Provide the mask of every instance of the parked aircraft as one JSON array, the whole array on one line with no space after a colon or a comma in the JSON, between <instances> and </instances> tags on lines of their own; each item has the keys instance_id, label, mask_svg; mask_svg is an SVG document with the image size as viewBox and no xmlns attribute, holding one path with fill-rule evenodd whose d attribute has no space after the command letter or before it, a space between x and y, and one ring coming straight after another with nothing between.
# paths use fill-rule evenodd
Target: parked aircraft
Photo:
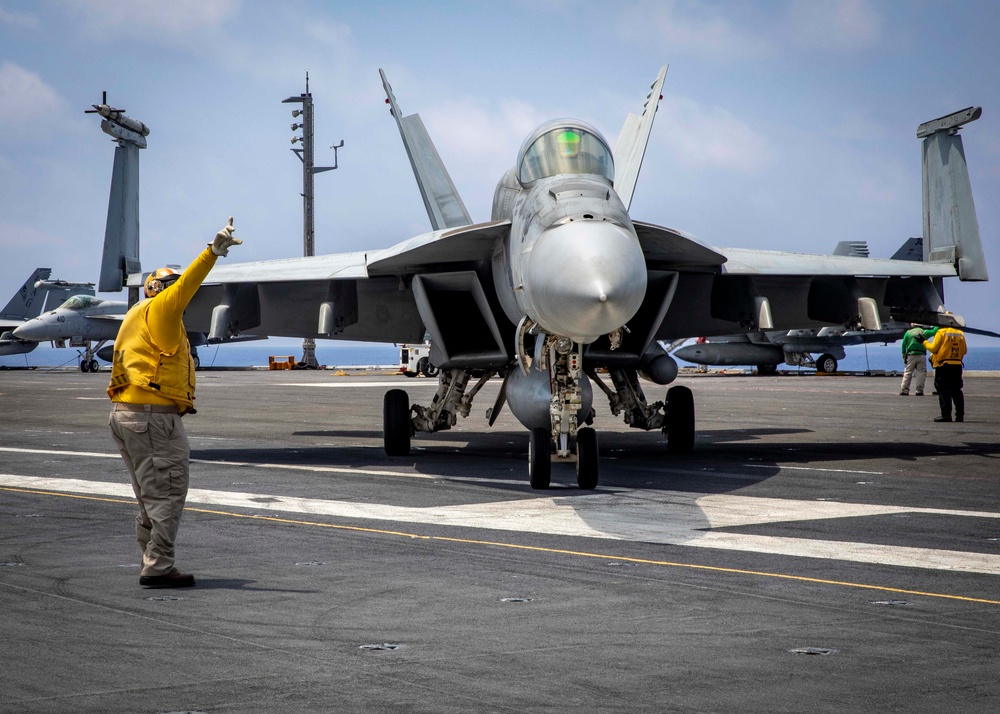
<instances>
[{"instance_id":1,"label":"parked aircraft","mask_svg":"<svg viewBox=\"0 0 1000 714\"><path fill-rule=\"evenodd\" d=\"M15 338L36 343L50 340L57 347L65 347L68 340L72 346L84 346L86 351L80 365L82 372L98 372L98 364L94 354L107 342L115 339L127 308L127 302L101 299L91 295L74 295L57 307L23 323L12 332Z\"/></svg>"},{"instance_id":2,"label":"parked aircraft","mask_svg":"<svg viewBox=\"0 0 1000 714\"><path fill-rule=\"evenodd\" d=\"M128 307L127 302L102 299L89 295L74 295L57 307L23 323L13 330L13 337L28 344L50 341L55 347L77 346L86 348L80 363L81 372L99 372L98 356L106 362L111 362L114 341ZM204 332L187 332L196 369L201 365L196 347L209 344ZM243 339L265 339L255 335Z\"/></svg>"},{"instance_id":3,"label":"parked aircraft","mask_svg":"<svg viewBox=\"0 0 1000 714\"><path fill-rule=\"evenodd\" d=\"M9 355L27 353L35 349L37 342L23 340L13 335L14 329L40 314L46 306L65 299L70 291L88 291L93 294L93 283L75 283L58 280L49 280L51 268L37 268L10 300L0 313L0 355Z\"/></svg>"},{"instance_id":4,"label":"parked aircraft","mask_svg":"<svg viewBox=\"0 0 1000 714\"><path fill-rule=\"evenodd\" d=\"M889 318L933 324L961 324L961 319L943 312L942 279L987 280L987 276L959 129L982 113L972 108L922 125L924 190L924 258L923 262L710 247L681 231L632 219L629 210L667 67L662 68L639 115L628 115L614 151L596 128L572 118L547 122L530 134L495 190L491 222L474 224L417 114L403 117L383 73L383 84L434 230L383 250L216 266L190 304L185 321L189 328L208 330L210 341L241 333L405 343L431 338L430 362L440 369L438 391L429 404L411 404L405 390L388 390L383 403L384 448L388 455L408 455L413 434L448 429L470 412L474 397L488 380L499 375L504 380L488 420L491 425L505 402L529 433L529 482L535 488L549 487L553 458L575 461L578 486L591 490L598 484L598 438L592 425L594 385L608 397L611 411L635 428L663 430L669 453L686 453L695 446L695 416L692 392L685 386L671 386L665 401L647 402L638 375L665 386L677 378L677 364L657 343L683 337L844 325L877 329ZM104 254L119 277L138 261L138 246L125 241ZM132 291L141 285L141 272L124 280ZM607 369L610 386L596 370Z\"/></svg>"},{"instance_id":5,"label":"parked aircraft","mask_svg":"<svg viewBox=\"0 0 1000 714\"><path fill-rule=\"evenodd\" d=\"M911 324L890 320L877 330L850 330L840 326L829 326L818 329L803 329L784 331L764 331L708 339L684 346L671 352L674 357L694 364L720 366L741 365L755 365L759 375L774 375L780 364L815 367L817 372L832 373L837 371L838 361L846 356L845 346L872 343L889 343L900 339Z\"/></svg>"}]
</instances>

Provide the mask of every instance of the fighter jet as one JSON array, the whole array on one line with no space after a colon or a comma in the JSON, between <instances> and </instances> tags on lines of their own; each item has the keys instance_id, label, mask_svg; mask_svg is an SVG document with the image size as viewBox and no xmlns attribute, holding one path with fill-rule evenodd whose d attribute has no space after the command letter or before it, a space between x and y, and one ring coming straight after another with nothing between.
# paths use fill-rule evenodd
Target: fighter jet
<instances>
[{"instance_id":1,"label":"fighter jet","mask_svg":"<svg viewBox=\"0 0 1000 714\"><path fill-rule=\"evenodd\" d=\"M818 373L832 373L837 371L838 361L846 357L845 346L874 343L891 343L901 338L911 324L890 320L877 330L849 330L841 326L828 326L818 329L800 329L784 331L764 331L708 339L684 346L671 352L676 358L699 365L755 365L759 375L774 375L781 363L796 366L814 367Z\"/></svg>"},{"instance_id":2,"label":"fighter jet","mask_svg":"<svg viewBox=\"0 0 1000 714\"><path fill-rule=\"evenodd\" d=\"M93 294L93 283L75 283L58 280L49 280L51 268L37 268L10 300L0 313L0 355L9 355L27 353L35 349L37 342L23 340L13 335L13 330L41 313L45 307L65 298L68 292L77 290L84 291L89 290L89 294Z\"/></svg>"},{"instance_id":3,"label":"fighter jet","mask_svg":"<svg viewBox=\"0 0 1000 714\"><path fill-rule=\"evenodd\" d=\"M696 335L718 335L839 325L876 329L887 319L951 325L959 320L943 312L942 279L987 280L959 127L979 117L980 109L971 109L922 125L924 168L924 258L922 262L711 247L679 230L639 221L628 212L667 72L662 68L638 114L628 116L614 149L596 128L578 119L557 119L543 124L525 138L513 165L497 182L490 222L474 224L418 115L403 116L383 73L383 84L430 219L432 231L383 250L215 266L190 305L184 322L191 329L206 329L211 340L242 333L400 343L417 343L429 334L432 364L440 369L438 390L429 404L411 404L405 390L389 389L383 401L384 450L390 456L408 455L413 435L447 429L470 414L474 398L490 378L503 379L498 399L487 413L491 426L505 402L528 433L528 476L533 488L550 486L552 460L575 461L578 486L592 490L598 483L598 444L593 403L595 387L607 396L611 412L633 427L664 432L668 453L689 453L696 443L693 392L681 384L670 388L664 401L647 402L638 376L663 386L675 381L678 365L657 342ZM117 269L137 260L139 248L127 245L111 261ZM141 274L124 281L133 290L141 284Z\"/></svg>"},{"instance_id":4,"label":"fighter jet","mask_svg":"<svg viewBox=\"0 0 1000 714\"><path fill-rule=\"evenodd\" d=\"M84 346L87 350L80 364L81 372L97 372L99 367L95 354L106 342L114 340L127 309L127 302L101 299L90 295L74 295L57 307L23 323L13 331L13 336L22 341L35 343L50 341L57 347L65 347L68 339L73 346Z\"/></svg>"},{"instance_id":5,"label":"fighter jet","mask_svg":"<svg viewBox=\"0 0 1000 714\"><path fill-rule=\"evenodd\" d=\"M80 364L81 372L99 372L98 357L110 363L112 357L114 341L128 307L127 302L103 299L88 295L74 295L58 306L32 319L26 320L13 330L12 337L26 344L34 345L40 342L50 341L56 347L74 346L85 348ZM201 365L196 347L209 344L204 332L187 332L196 369ZM249 339L264 339L257 336L249 336Z\"/></svg>"}]
</instances>

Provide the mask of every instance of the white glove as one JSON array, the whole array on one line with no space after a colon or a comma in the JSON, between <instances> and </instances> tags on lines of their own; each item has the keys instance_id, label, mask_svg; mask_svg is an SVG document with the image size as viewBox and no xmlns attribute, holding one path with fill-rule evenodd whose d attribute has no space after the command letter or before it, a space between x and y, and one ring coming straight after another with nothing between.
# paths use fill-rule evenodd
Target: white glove
<instances>
[{"instance_id":1,"label":"white glove","mask_svg":"<svg viewBox=\"0 0 1000 714\"><path fill-rule=\"evenodd\" d=\"M233 236L234 229L232 216L230 215L228 225L219 231L210 245L215 255L224 257L228 255L228 248L233 245L238 245L242 244L242 240Z\"/></svg>"}]
</instances>

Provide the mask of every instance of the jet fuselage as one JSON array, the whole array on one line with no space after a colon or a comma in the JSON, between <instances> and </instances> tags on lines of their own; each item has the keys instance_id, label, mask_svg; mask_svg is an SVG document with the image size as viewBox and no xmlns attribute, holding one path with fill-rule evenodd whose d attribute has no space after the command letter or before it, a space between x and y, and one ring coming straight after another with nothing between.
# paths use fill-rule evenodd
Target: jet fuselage
<instances>
[{"instance_id":1,"label":"jet fuselage","mask_svg":"<svg viewBox=\"0 0 1000 714\"><path fill-rule=\"evenodd\" d=\"M646 291L646 267L642 251L628 212L613 188L613 157L602 137L593 128L574 120L556 120L540 127L527 139L519 155L517 166L500 180L495 198L493 220L511 220L508 238L498 246L492 258L498 298L509 319L516 324L526 315L548 334L571 339L584 345L625 325L639 309Z\"/></svg>"}]
</instances>

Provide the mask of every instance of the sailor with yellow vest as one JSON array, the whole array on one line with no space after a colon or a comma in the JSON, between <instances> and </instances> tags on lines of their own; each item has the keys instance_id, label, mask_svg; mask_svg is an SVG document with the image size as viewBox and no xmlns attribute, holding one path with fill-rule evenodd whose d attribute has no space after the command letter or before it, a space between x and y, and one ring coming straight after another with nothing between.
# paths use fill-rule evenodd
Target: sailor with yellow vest
<instances>
[{"instance_id":1,"label":"sailor with yellow vest","mask_svg":"<svg viewBox=\"0 0 1000 714\"><path fill-rule=\"evenodd\" d=\"M196 584L193 575L180 573L174 565L174 544L188 489L190 448L180 416L194 412L195 368L182 318L185 309L219 257L228 255L228 248L243 242L233 236L233 217L183 273L171 268L161 268L148 275L144 285L145 298L126 313L115 342L111 379L108 392L114 405L109 420L112 434L128 470L139 507L135 532L142 554L139 584L146 587L188 587Z\"/></svg>"},{"instance_id":2,"label":"sailor with yellow vest","mask_svg":"<svg viewBox=\"0 0 1000 714\"><path fill-rule=\"evenodd\" d=\"M935 422L952 422L952 402L954 402L955 414L955 421L964 422L965 407L963 389L963 358L967 351L966 342L962 331L952 327L944 327L939 329L931 339L923 343L929 354L934 371L934 385L939 397L941 416L934 418Z\"/></svg>"}]
</instances>

